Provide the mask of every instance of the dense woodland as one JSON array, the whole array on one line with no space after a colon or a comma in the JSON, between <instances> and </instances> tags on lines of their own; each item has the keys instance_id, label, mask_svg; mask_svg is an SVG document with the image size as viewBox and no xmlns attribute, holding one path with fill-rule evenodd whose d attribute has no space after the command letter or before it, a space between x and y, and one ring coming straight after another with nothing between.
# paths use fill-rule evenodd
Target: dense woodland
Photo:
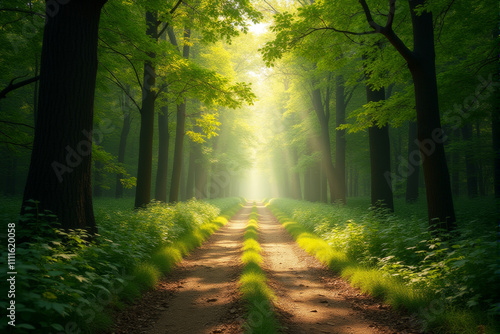
<instances>
[{"instance_id":1,"label":"dense woodland","mask_svg":"<svg viewBox=\"0 0 500 334\"><path fill-rule=\"evenodd\" d=\"M467 247L476 247L463 226L482 234L490 248L478 256L494 256L494 237L500 194L500 110L498 48L498 2L493 0L421 0L299 1L199 0L129 1L111 0L33 1L25 3L1 0L0 9L0 199L5 203L4 218L18 220L18 240L33 243L45 234L53 239L53 227L84 230L83 242L92 242L95 233L111 231L101 221L114 220L103 211L95 214L93 203L116 197L130 209L140 209L158 202L197 207L191 199L210 200L229 197L280 198L327 203L340 210L350 210L352 204L366 215L369 207L382 215L394 213L421 227L424 220L432 236L444 240L469 240ZM481 314L499 312L493 297L467 290L469 305L481 307ZM310 228L330 239L334 227L320 221ZM301 204L284 204L279 208L292 218ZM499 274L494 261L486 272ZM375 252L370 256L384 258L389 255ZM76 239L60 237L72 246ZM225 203L218 206L223 211L232 206ZM47 226L39 229L40 215Z\"/></svg>"}]
</instances>

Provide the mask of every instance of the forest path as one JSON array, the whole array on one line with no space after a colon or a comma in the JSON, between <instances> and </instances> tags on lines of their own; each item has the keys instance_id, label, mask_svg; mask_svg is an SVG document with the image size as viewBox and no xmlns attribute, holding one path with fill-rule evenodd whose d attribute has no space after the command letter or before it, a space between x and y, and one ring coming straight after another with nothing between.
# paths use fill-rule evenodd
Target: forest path
<instances>
[{"instance_id":1,"label":"forest path","mask_svg":"<svg viewBox=\"0 0 500 334\"><path fill-rule=\"evenodd\" d=\"M362 295L345 281L337 276L313 257L300 248L290 235L272 214L270 210L260 203L258 207L259 219L259 241L261 245L265 271L271 287L275 292L278 298L275 304L280 314L281 322L284 327L283 332L296 334L329 333L419 333L416 329L409 328L410 318L401 316L390 310L389 306L381 304L370 297Z\"/></svg>"},{"instance_id":2,"label":"forest path","mask_svg":"<svg viewBox=\"0 0 500 334\"><path fill-rule=\"evenodd\" d=\"M157 288L146 293L137 303L118 315L112 334L134 333L169 334L207 334L220 333L231 334L242 333L245 312L238 290L238 280L241 274L241 251L244 231L253 203L247 203L226 225L214 233L203 245L192 252L169 274L161 281ZM263 264L270 286L278 297L275 303L279 320L283 326L283 333L297 334L330 333L418 333L409 317L400 315L371 297L363 295L300 248L267 208L261 202L257 205L259 216L259 241L262 248Z\"/></svg>"},{"instance_id":3,"label":"forest path","mask_svg":"<svg viewBox=\"0 0 500 334\"><path fill-rule=\"evenodd\" d=\"M241 273L240 261L244 230L253 204L247 204L223 227L217 231L200 247L194 250L162 280L155 290L149 291L136 305L119 315L116 325L112 333L143 333L158 334L241 333L242 318L244 311L239 301L238 286L238 280Z\"/></svg>"}]
</instances>

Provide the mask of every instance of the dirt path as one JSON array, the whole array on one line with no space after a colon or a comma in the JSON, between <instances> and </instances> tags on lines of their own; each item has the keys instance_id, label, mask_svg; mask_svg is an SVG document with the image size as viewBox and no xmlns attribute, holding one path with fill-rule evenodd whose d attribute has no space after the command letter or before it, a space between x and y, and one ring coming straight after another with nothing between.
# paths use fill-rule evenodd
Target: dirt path
<instances>
[{"instance_id":1,"label":"dirt path","mask_svg":"<svg viewBox=\"0 0 500 334\"><path fill-rule=\"evenodd\" d=\"M377 302L372 298L362 295L347 283L336 276L298 246L287 232L266 207L258 205L260 233L259 241L263 250L264 266L271 285L278 298L276 305L281 315L285 333L412 333L419 333L413 328L409 327L410 318L401 316L389 310L391 308Z\"/></svg>"},{"instance_id":2,"label":"dirt path","mask_svg":"<svg viewBox=\"0 0 500 334\"><path fill-rule=\"evenodd\" d=\"M241 271L240 260L244 229L251 209L251 205L243 208L234 216L228 224L217 231L199 248L195 250L161 282L158 288L146 294L137 305L120 316L113 333L187 334L210 333L241 333L243 309L238 300L237 283Z\"/></svg>"},{"instance_id":3,"label":"dirt path","mask_svg":"<svg viewBox=\"0 0 500 334\"><path fill-rule=\"evenodd\" d=\"M252 206L249 202L228 224L216 232L199 248L195 250L175 269L161 281L157 288L145 294L139 302L118 316L112 334L134 333L169 334L202 334L222 333L231 334L242 333L244 310L238 291L238 280L241 273L240 257L244 231ZM271 287L278 297L276 305L283 328L283 333L392 333L418 333L409 317L399 315L370 297L362 295L300 248L267 208L260 204L258 208L260 229L259 238L263 251L264 267Z\"/></svg>"}]
</instances>

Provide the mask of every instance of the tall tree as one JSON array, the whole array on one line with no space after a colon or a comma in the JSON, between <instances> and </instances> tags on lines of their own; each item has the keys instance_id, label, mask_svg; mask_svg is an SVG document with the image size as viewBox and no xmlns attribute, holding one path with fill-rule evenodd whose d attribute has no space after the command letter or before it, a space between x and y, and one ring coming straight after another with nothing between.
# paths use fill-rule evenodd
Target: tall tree
<instances>
[{"instance_id":1,"label":"tall tree","mask_svg":"<svg viewBox=\"0 0 500 334\"><path fill-rule=\"evenodd\" d=\"M23 213L27 211L27 207L32 205L27 200L39 201L38 210L51 210L57 217L64 228L83 228L92 233L97 232L92 204L91 167L94 92L97 69L97 51L98 29L101 10L107 0L74 0L59 5L57 14L47 16L45 25L41 58L38 114L30 166L23 198ZM51 3L46 2L47 12L52 12Z\"/></svg>"},{"instance_id":2,"label":"tall tree","mask_svg":"<svg viewBox=\"0 0 500 334\"><path fill-rule=\"evenodd\" d=\"M426 189L429 225L434 228L453 229L456 221L451 189L449 173L443 144L446 138L441 126L438 98L438 93L436 73L433 17L432 12L425 9L426 0L413 0L409 1L413 38L413 51L408 47L393 30L393 24L396 11L396 0L389 0L389 11L384 27L376 23L372 16L371 10L365 0L359 0L369 25L374 31L383 35L394 47L406 61L411 72L414 84L415 98L417 117L417 133L423 164L424 177Z\"/></svg>"},{"instance_id":3,"label":"tall tree","mask_svg":"<svg viewBox=\"0 0 500 334\"><path fill-rule=\"evenodd\" d=\"M182 102L177 107L177 119L175 141L175 147L173 161L173 167L170 192L169 198L169 202L177 202L178 200L183 159L183 150L185 131L186 109L187 100L185 97ZM189 39L191 35L191 31L190 27L184 27L184 42L182 54L183 58L188 59L190 51L190 43ZM173 45L178 46L172 31L170 31L169 36Z\"/></svg>"},{"instance_id":4,"label":"tall tree","mask_svg":"<svg viewBox=\"0 0 500 334\"><path fill-rule=\"evenodd\" d=\"M147 56L151 59L144 61L144 69L142 91L141 122L137 179L137 183L135 201L135 208L147 206L151 199L151 189L153 144L154 122L154 117L155 101L157 96L155 92L156 74L155 66L152 61L156 56L154 52L149 52ZM149 11L146 12L146 34L154 41L158 41L158 16L157 12Z\"/></svg>"},{"instance_id":5,"label":"tall tree","mask_svg":"<svg viewBox=\"0 0 500 334\"><path fill-rule=\"evenodd\" d=\"M390 147L388 125L384 124L385 125L374 124L368 128L370 153L371 185L371 205L374 207L385 207L394 212L392 188L392 184L386 180L385 175L386 172L391 170L390 161ZM378 102L385 99L385 92L384 88L376 90L367 86L366 88L367 102Z\"/></svg>"},{"instance_id":6,"label":"tall tree","mask_svg":"<svg viewBox=\"0 0 500 334\"><path fill-rule=\"evenodd\" d=\"M170 142L169 123L169 116L168 99L158 114L158 160L156 181L155 192L155 200L163 202L167 202L167 191L168 169L168 159Z\"/></svg>"}]
</instances>

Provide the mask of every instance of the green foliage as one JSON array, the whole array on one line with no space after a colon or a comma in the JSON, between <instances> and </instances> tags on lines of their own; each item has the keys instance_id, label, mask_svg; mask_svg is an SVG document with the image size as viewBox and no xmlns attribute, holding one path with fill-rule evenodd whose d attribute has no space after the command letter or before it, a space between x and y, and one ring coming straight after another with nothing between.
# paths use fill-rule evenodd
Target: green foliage
<instances>
[{"instance_id":1,"label":"green foliage","mask_svg":"<svg viewBox=\"0 0 500 334\"><path fill-rule=\"evenodd\" d=\"M446 312L457 309L467 314L475 320L467 324L469 327L479 323L485 324L489 322L485 315L492 317L498 313L497 299L500 294L498 280L497 241L492 222L459 221L459 227L456 235L436 237L428 231L426 221L423 219L407 218L413 216L409 211L398 215L376 210L368 211L355 207L320 204L281 199L275 199L270 202L274 212L301 246L309 252L316 255L323 263L340 272L355 285L374 295L382 296L393 305L424 313L431 301L439 300ZM442 326L446 316L439 314L429 318L423 317L424 324L431 326Z\"/></svg>"},{"instance_id":2,"label":"green foliage","mask_svg":"<svg viewBox=\"0 0 500 334\"><path fill-rule=\"evenodd\" d=\"M201 201L180 202L173 206L155 203L145 209L133 211L122 208L132 206L125 200L121 200L118 207L109 201L97 214L100 234L93 239L83 230L63 230L56 228L55 217L49 213L37 212L37 202L33 201L33 210L20 219L29 219L32 224L17 232L18 241L29 231L31 239L30 244L20 244L16 249L16 298L17 328L34 329L45 332L62 330L68 325L88 333L108 328L112 323L109 311L123 306L121 300L130 301L140 296L140 292L155 286L162 273L168 272L184 255L197 246L218 228L226 223L227 219L219 216L220 208ZM218 200L221 208L235 210L241 201L238 197ZM1 300L1 307L7 307L6 301ZM7 259L7 254L3 253L2 258Z\"/></svg>"},{"instance_id":3,"label":"green foliage","mask_svg":"<svg viewBox=\"0 0 500 334\"><path fill-rule=\"evenodd\" d=\"M239 282L240 286L240 291L245 302L247 310L246 322L243 326L246 333L277 333L279 325L274 315L272 301L276 299L273 291L268 287L265 273L260 266L264 259L260 256L261 248L257 240L258 236L257 208L254 203L245 231L243 247L242 248L243 252L241 260L244 266Z\"/></svg>"}]
</instances>

